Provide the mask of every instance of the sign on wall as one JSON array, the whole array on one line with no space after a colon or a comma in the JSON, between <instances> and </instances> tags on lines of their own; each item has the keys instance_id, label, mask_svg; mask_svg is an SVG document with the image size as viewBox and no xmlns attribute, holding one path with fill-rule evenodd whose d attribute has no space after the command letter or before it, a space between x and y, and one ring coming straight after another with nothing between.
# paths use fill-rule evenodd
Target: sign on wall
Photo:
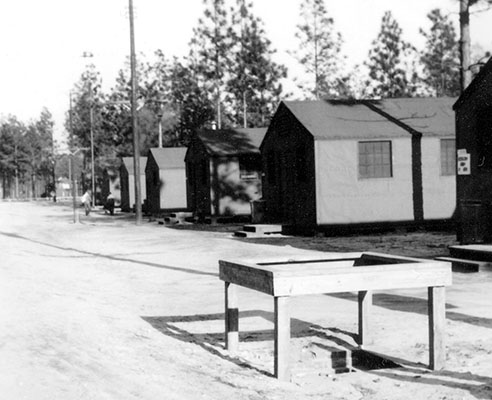
<instances>
[{"instance_id":1,"label":"sign on wall","mask_svg":"<svg viewBox=\"0 0 492 400\"><path fill-rule=\"evenodd\" d=\"M470 175L471 171L470 154L466 152L466 149L458 149L457 152L457 174L460 175Z\"/></svg>"}]
</instances>

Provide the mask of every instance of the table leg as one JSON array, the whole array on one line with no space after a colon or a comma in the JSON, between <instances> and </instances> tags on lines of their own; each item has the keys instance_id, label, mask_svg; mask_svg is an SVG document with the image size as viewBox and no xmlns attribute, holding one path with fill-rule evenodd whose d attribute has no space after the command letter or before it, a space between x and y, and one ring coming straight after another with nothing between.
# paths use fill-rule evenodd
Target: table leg
<instances>
[{"instance_id":1,"label":"table leg","mask_svg":"<svg viewBox=\"0 0 492 400\"><path fill-rule=\"evenodd\" d=\"M225 345L227 350L232 354L236 353L238 349L239 338L238 335L238 308L237 289L237 285L233 284L229 282L225 282Z\"/></svg>"},{"instance_id":2,"label":"table leg","mask_svg":"<svg viewBox=\"0 0 492 400\"><path fill-rule=\"evenodd\" d=\"M289 301L289 297L275 297L274 300L275 324L275 337L274 360L274 369L275 377L283 381L290 381L290 369L289 360L290 352L289 348L290 344L290 322Z\"/></svg>"},{"instance_id":3,"label":"table leg","mask_svg":"<svg viewBox=\"0 0 492 400\"><path fill-rule=\"evenodd\" d=\"M445 301L445 287L428 287L428 307L429 329L429 368L433 370L439 370L444 368L446 355L445 348L445 343L444 336L446 320Z\"/></svg>"},{"instance_id":4,"label":"table leg","mask_svg":"<svg viewBox=\"0 0 492 400\"><path fill-rule=\"evenodd\" d=\"M359 346L368 345L372 344L372 338L370 334L370 323L372 303L373 293L372 291L358 291L358 325L359 329L358 342Z\"/></svg>"}]
</instances>

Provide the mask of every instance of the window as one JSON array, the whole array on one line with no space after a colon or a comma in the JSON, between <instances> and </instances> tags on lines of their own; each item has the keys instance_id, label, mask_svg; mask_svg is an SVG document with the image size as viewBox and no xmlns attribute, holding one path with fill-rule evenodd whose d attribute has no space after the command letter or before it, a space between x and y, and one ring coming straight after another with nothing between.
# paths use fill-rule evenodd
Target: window
<instances>
[{"instance_id":1,"label":"window","mask_svg":"<svg viewBox=\"0 0 492 400\"><path fill-rule=\"evenodd\" d=\"M359 152L359 178L365 179L368 178L379 178L392 177L392 160L391 141L371 141L367 142L358 142Z\"/></svg>"},{"instance_id":2,"label":"window","mask_svg":"<svg viewBox=\"0 0 492 400\"><path fill-rule=\"evenodd\" d=\"M441 139L440 143L441 165L441 175L455 175L456 167L456 158L455 139Z\"/></svg>"},{"instance_id":3,"label":"window","mask_svg":"<svg viewBox=\"0 0 492 400\"><path fill-rule=\"evenodd\" d=\"M259 178L258 170L260 161L259 162L259 157L249 156L242 156L239 158L240 174L240 180L255 180Z\"/></svg>"}]
</instances>

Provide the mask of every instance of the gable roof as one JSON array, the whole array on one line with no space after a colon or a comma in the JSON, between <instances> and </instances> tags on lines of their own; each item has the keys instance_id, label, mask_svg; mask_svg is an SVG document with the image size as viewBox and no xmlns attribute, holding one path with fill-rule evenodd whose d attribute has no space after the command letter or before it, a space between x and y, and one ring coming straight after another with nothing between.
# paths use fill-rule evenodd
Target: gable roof
<instances>
[{"instance_id":1,"label":"gable roof","mask_svg":"<svg viewBox=\"0 0 492 400\"><path fill-rule=\"evenodd\" d=\"M452 108L457 98L445 97L430 97L428 98L398 98L368 101L364 101L369 107L387 114L390 119L399 124L405 129L410 128L409 131L417 132L425 136L454 136L455 132L455 116Z\"/></svg>"},{"instance_id":2,"label":"gable roof","mask_svg":"<svg viewBox=\"0 0 492 400\"><path fill-rule=\"evenodd\" d=\"M183 147L170 147L166 148L151 148L148 153L151 154L155 161L159 169L164 169L185 168L185 162L184 160L187 148Z\"/></svg>"},{"instance_id":3,"label":"gable roof","mask_svg":"<svg viewBox=\"0 0 492 400\"><path fill-rule=\"evenodd\" d=\"M210 130L204 130L197 132L197 137L204 145L208 154L221 156L247 154L254 153L259 153L259 147L266 133L266 128L236 128L232 129Z\"/></svg>"},{"instance_id":4,"label":"gable roof","mask_svg":"<svg viewBox=\"0 0 492 400\"><path fill-rule=\"evenodd\" d=\"M484 79L491 73L492 69L492 56L487 62L480 70L479 72L468 86L462 93L457 100L453 106L453 109L456 110L461 107L461 106L470 96L473 93L478 89L479 89Z\"/></svg>"},{"instance_id":5,"label":"gable roof","mask_svg":"<svg viewBox=\"0 0 492 400\"><path fill-rule=\"evenodd\" d=\"M122 159L122 163L125 167L129 175L130 174L134 174L134 158L132 157L123 157ZM145 169L147 161L147 157L140 157L140 174L145 174Z\"/></svg>"},{"instance_id":6,"label":"gable roof","mask_svg":"<svg viewBox=\"0 0 492 400\"><path fill-rule=\"evenodd\" d=\"M298 120L313 136L317 140L364 139L372 139L394 137L409 137L409 132L396 125L383 116L373 111L359 101L315 100L317 101L286 101L282 102Z\"/></svg>"},{"instance_id":7,"label":"gable roof","mask_svg":"<svg viewBox=\"0 0 492 400\"><path fill-rule=\"evenodd\" d=\"M406 137L410 134L415 134L427 136L447 136L454 135L455 129L455 121L452 108L455 98L443 97L441 98L401 98L378 100L356 100L352 101L330 100L306 101L286 101L282 102L285 106L312 135L317 140L364 139L372 139L398 137Z\"/></svg>"}]
</instances>

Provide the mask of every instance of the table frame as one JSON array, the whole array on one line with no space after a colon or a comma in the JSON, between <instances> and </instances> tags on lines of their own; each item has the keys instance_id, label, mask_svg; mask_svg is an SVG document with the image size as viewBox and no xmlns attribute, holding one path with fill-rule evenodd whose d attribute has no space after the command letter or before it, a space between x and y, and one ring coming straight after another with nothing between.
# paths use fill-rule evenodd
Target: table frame
<instances>
[{"instance_id":1,"label":"table frame","mask_svg":"<svg viewBox=\"0 0 492 400\"><path fill-rule=\"evenodd\" d=\"M323 256L291 259L219 261L220 277L225 283L225 346L232 355L237 354L239 343L239 313L237 288L241 286L274 296L274 374L279 380L290 381L289 349L290 343L290 314L289 305L290 297L300 295L348 292L358 292L358 343L361 347L371 344L370 324L373 290L417 288L428 287L429 368L434 370L443 369L445 362L445 287L452 284L451 263L375 253L363 253L358 257L335 257L331 254Z\"/></svg>"}]
</instances>

